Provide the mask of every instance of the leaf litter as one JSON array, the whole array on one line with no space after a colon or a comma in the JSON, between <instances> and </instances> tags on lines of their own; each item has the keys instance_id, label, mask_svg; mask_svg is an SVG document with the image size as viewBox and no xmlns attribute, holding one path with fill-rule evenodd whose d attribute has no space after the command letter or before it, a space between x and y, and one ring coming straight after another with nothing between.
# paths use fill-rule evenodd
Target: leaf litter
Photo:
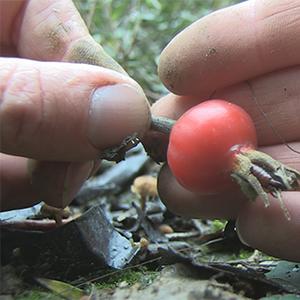
<instances>
[{"instance_id":1,"label":"leaf litter","mask_svg":"<svg viewBox=\"0 0 300 300\"><path fill-rule=\"evenodd\" d=\"M117 164L111 164L104 172L97 174L86 183L76 197L74 202L69 208L70 216L66 216L61 225L57 225L50 215L44 216L40 215L42 204L30 209L0 213L2 275L1 294L14 296L25 299L25 294L41 285L50 291L47 298L54 294L66 299L119 299L147 297L147 299L163 299L168 295L175 299L257 299L272 295L300 295L299 278L299 264L283 262L256 252L242 244L236 235L234 221L229 222L222 228L225 222L182 218L171 213L159 199L156 189L156 177L159 167L149 160L141 148L137 148L130 151L128 159Z\"/></svg>"}]
</instances>

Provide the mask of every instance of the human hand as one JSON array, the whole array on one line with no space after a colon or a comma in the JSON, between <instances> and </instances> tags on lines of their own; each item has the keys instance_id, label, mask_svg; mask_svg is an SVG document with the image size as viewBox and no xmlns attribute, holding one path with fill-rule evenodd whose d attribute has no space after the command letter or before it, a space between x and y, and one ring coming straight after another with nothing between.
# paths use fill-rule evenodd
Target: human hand
<instances>
[{"instance_id":1,"label":"human hand","mask_svg":"<svg viewBox=\"0 0 300 300\"><path fill-rule=\"evenodd\" d=\"M0 46L0 54L7 57L0 58L0 81L1 103L0 107L1 131L0 177L1 187L1 210L28 206L42 200L53 206L64 207L69 203L84 181L98 165L98 159L102 150L119 144L125 137L135 132L142 136L149 126L150 120L149 108L146 98L137 83L126 75L125 71L111 58L103 50L92 38L71 0L16 1L0 1L0 25L1 29ZM86 64L100 65L100 67Z\"/></svg>"},{"instance_id":2,"label":"human hand","mask_svg":"<svg viewBox=\"0 0 300 300\"><path fill-rule=\"evenodd\" d=\"M185 111L199 102L211 98L228 100L244 108L253 117L258 135L259 149L286 164L298 170L300 169L300 155L287 148L283 140L295 149L300 150L300 55L299 17L300 9L300 1L279 0L275 1L248 1L214 13L196 22L175 37L162 53L159 65L159 76L166 86L173 93L156 102L152 109L153 114L176 119ZM173 177L169 168L165 165L159 176L159 192L162 199L173 212L182 215L201 218L218 218L237 219L237 229L242 241L269 254L286 259L300 261L300 200L300 192L283 192L283 199L291 215L290 222L286 218L276 198L272 199L270 207L266 208L259 198L253 204L246 200L243 194L232 193L201 196L186 190Z\"/></svg>"}]
</instances>

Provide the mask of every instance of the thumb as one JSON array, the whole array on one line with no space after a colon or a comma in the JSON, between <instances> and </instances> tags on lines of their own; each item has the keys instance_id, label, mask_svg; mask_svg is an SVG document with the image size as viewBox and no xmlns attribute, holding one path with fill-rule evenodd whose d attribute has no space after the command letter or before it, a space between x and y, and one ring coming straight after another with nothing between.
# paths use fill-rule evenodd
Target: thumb
<instances>
[{"instance_id":1,"label":"thumb","mask_svg":"<svg viewBox=\"0 0 300 300\"><path fill-rule=\"evenodd\" d=\"M28 60L9 58L1 58L0 63L0 88L1 97L0 114L1 152L42 160L52 161L85 161L95 159L103 149L117 145L127 136L136 133L141 137L148 128L150 123L149 106L145 96L136 82L128 77L114 71L96 66L55 62L40 62Z\"/></svg>"}]
</instances>

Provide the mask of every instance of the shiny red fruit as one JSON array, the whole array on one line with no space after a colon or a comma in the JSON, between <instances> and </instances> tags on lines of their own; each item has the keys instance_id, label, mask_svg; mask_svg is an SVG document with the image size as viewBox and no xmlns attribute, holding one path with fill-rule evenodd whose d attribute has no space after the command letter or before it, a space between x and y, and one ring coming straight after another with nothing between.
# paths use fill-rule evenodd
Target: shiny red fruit
<instances>
[{"instance_id":1,"label":"shiny red fruit","mask_svg":"<svg viewBox=\"0 0 300 300\"><path fill-rule=\"evenodd\" d=\"M249 115L240 107L232 103L222 100L208 100L192 108L183 114L173 127L171 131L167 157L168 163L173 174L178 179L179 183L189 190L206 194L219 192L230 189L235 185L231 177L231 173L233 169L234 157L241 150L256 148L256 133L254 125Z\"/></svg>"}]
</instances>

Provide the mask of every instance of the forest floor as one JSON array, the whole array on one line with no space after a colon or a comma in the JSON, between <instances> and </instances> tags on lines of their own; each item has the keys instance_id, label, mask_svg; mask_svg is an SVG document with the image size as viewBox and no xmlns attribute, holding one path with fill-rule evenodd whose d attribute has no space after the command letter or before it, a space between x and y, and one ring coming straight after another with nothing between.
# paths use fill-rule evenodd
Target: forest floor
<instances>
[{"instance_id":1,"label":"forest floor","mask_svg":"<svg viewBox=\"0 0 300 300\"><path fill-rule=\"evenodd\" d=\"M128 299L153 299L157 300L174 299L300 299L300 264L277 260L243 245L238 239L233 222L218 220L185 219L171 213L159 199L156 189L156 177L159 166L150 161L138 146L125 160L117 164L105 163L99 173L85 184L70 207L68 212L50 211L41 204L29 209L0 213L1 241L1 285L0 300L21 299L72 299L76 300L95 299L121 300ZM63 219L59 226L53 219L60 215Z\"/></svg>"}]
</instances>

